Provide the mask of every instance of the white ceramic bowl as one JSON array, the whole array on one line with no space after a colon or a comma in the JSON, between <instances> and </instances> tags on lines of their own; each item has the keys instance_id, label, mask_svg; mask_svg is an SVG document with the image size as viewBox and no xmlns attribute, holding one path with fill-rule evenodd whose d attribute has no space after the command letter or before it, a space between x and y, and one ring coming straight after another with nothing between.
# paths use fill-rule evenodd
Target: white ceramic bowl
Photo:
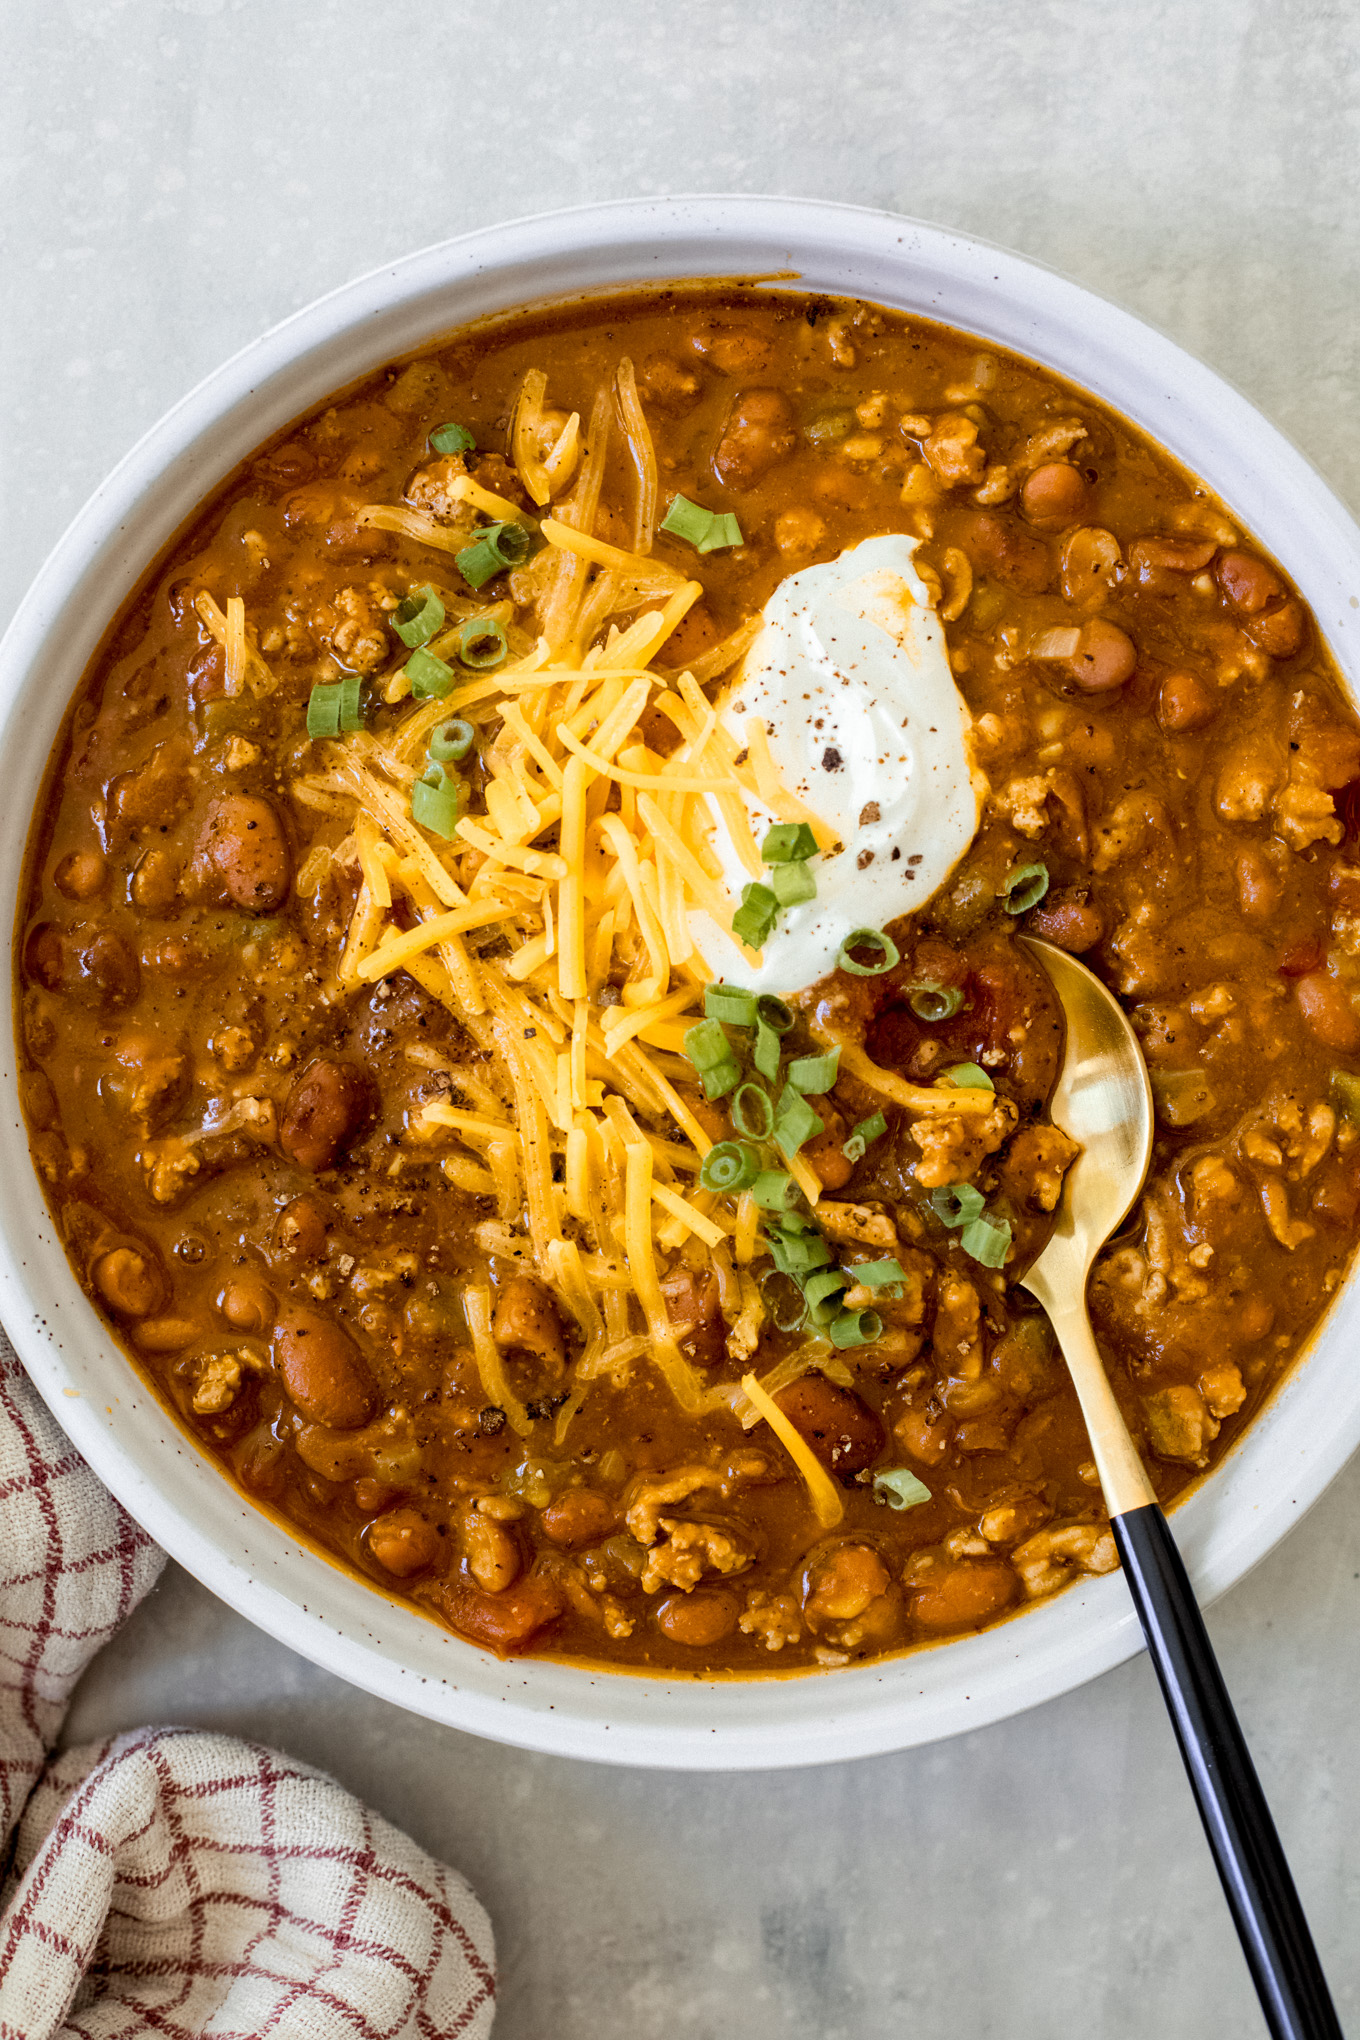
<instances>
[{"instance_id":1,"label":"white ceramic bowl","mask_svg":"<svg viewBox=\"0 0 1360 2040\"><path fill-rule=\"evenodd\" d=\"M1360 531L1307 463L1238 393L1153 330L1068 281L1003 251L889 214L803 201L736 197L628 202L557 213L463 236L360 279L286 321L213 373L139 443L82 510L47 562L0 648L0 741L8 775L0 831L0 875L12 919L29 816L64 708L113 612L193 507L259 442L336 389L462 322L550 297L677 279L796 272L801 286L879 301L971 331L1048 364L1118 408L1209 483L1297 581L1348 677L1360 672ZM1134 1654L1141 1641L1120 1575L1089 1580L992 1631L861 1670L726 1683L605 1676L533 1658L501 1663L331 1564L245 1501L139 1381L74 1281L34 1179L17 1105L13 1032L6 1025L0 1079L0 1315L35 1381L69 1437L136 1518L198 1579L263 1629L345 1679L443 1723L526 1747L598 1760L682 1768L788 1766L884 1752L983 1725L1057 1695ZM1360 1442L1360 1373L1353 1361L1360 1297L1348 1282L1309 1352L1239 1445L1175 1515L1176 1531L1202 1599L1231 1586L1299 1519Z\"/></svg>"}]
</instances>

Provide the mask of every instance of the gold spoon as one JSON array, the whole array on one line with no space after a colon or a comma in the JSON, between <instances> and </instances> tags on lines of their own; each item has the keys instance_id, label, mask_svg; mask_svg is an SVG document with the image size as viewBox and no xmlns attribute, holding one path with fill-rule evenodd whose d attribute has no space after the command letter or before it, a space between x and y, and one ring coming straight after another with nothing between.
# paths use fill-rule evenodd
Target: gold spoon
<instances>
[{"instance_id":1,"label":"gold spoon","mask_svg":"<svg viewBox=\"0 0 1360 2040\"><path fill-rule=\"evenodd\" d=\"M1121 1561L1270 2033L1278 2040L1341 2040L1341 2030L1281 1845L1209 1641L1185 1568L1111 1388L1091 1327L1086 1302L1088 1278L1096 1255L1132 1208L1148 1171L1153 1139L1153 1096L1138 1039L1114 997L1083 964L1045 942L1021 938L1053 982L1066 1022L1065 1056L1050 1108L1051 1120L1082 1147L1067 1176L1057 1220L1045 1248L1021 1280L1049 1314L1080 1401Z\"/></svg>"}]
</instances>

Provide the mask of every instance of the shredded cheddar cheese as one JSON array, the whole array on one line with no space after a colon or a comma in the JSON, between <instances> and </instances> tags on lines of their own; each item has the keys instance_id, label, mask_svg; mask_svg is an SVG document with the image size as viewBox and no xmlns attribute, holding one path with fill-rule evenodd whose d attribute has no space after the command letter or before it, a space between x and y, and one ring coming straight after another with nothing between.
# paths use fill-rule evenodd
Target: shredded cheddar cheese
<instances>
[{"instance_id":1,"label":"shredded cheddar cheese","mask_svg":"<svg viewBox=\"0 0 1360 2040\"><path fill-rule=\"evenodd\" d=\"M514 1393L506 1377L500 1352L492 1334L491 1300L488 1286L484 1283L472 1283L464 1290L464 1309L473 1345L474 1357L483 1388L491 1404L504 1410L507 1420L520 1436L529 1437L533 1427L524 1404Z\"/></svg>"},{"instance_id":2,"label":"shredded cheddar cheese","mask_svg":"<svg viewBox=\"0 0 1360 2040\"><path fill-rule=\"evenodd\" d=\"M766 1312L751 1265L761 1252L761 1214L749 1192L728 1197L704 1188L699 1170L713 1143L693 1067L679 1060L711 974L689 926L697 911L729 931L737 905L712 842L721 830L752 879L766 876L751 808L809 824L825 849L836 837L778 777L763 726L751 723L743 749L703 687L739 661L761 628L755 616L687 667L662 666L669 639L705 590L652 554L660 497L657 459L627 360L588 416L549 410L546 378L529 369L512 412L509 450L532 513L463 472L445 470L446 522L404 504L367 504L359 523L449 556L473 544L478 518L520 525L542 541L497 603L464 598L453 565L433 567L445 619L427 649L454 670L446 695L414 701L402 651L370 683L370 698L387 705L374 726L320 742L292 788L320 834L298 874L315 897L340 873L358 886L335 976L349 992L406 974L459 1020L476 1049L460 1066L435 1057L449 1088L413 1107L402 1141L457 1188L486 1202L475 1236L542 1282L582 1341L552 1433L559 1446L597 1383L620 1383L634 1367L654 1367L684 1411L730 1410L748 1424L766 1420L796 1465L824 1528L842 1516L837 1488L758 1380L710 1386L681 1351L668 1306L669 1279L696 1243L714 1257L735 1352L751 1353ZM472 725L475 753L450 835L417 824L411 800L436 729L453 715ZM464 1285L466 1319L482 1390L522 1438L534 1428L496 1346L489 1285ZM274 688L236 596L222 609L202 590L197 613L224 652L228 694ZM841 1067L917 1113L986 1111L990 1094L910 1086L846 1045ZM636 481L630 547L595 534L604 466L621 433ZM467 671L458 657L469 617L501 628L509 651L495 670ZM798 1153L785 1166L815 1206L822 1184ZM679 742L657 740L662 716Z\"/></svg>"},{"instance_id":3,"label":"shredded cheddar cheese","mask_svg":"<svg viewBox=\"0 0 1360 2040\"><path fill-rule=\"evenodd\" d=\"M819 1525L825 1530L831 1529L843 1519L844 1504L839 1490L808 1444L752 1372L742 1377L742 1390L759 1415L770 1426L793 1461L808 1488L809 1497Z\"/></svg>"}]
</instances>

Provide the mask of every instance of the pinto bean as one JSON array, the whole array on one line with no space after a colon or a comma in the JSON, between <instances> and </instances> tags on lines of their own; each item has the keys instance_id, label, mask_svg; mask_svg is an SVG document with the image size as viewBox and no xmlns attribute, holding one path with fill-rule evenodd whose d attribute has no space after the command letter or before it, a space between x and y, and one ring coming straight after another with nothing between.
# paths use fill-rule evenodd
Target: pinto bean
<instances>
[{"instance_id":1,"label":"pinto bean","mask_svg":"<svg viewBox=\"0 0 1360 2040\"><path fill-rule=\"evenodd\" d=\"M291 857L279 816L269 801L255 795L229 794L211 802L195 851L195 872L214 875L232 903L246 911L265 913L276 911L287 896L292 878Z\"/></svg>"},{"instance_id":2,"label":"pinto bean","mask_svg":"<svg viewBox=\"0 0 1360 2040\"><path fill-rule=\"evenodd\" d=\"M450 1582L435 1599L451 1626L465 1637L503 1656L523 1648L539 1630L562 1614L566 1600L558 1584L544 1574L533 1574L499 1595Z\"/></svg>"},{"instance_id":3,"label":"pinto bean","mask_svg":"<svg viewBox=\"0 0 1360 2040\"><path fill-rule=\"evenodd\" d=\"M1284 598L1288 592L1280 576L1261 558L1240 550L1230 550L1223 553L1217 564L1216 577L1220 587L1234 607L1247 616L1258 614L1270 604Z\"/></svg>"},{"instance_id":4,"label":"pinto bean","mask_svg":"<svg viewBox=\"0 0 1360 2040\"><path fill-rule=\"evenodd\" d=\"M589 1489L577 1488L564 1491L543 1510L540 1519L542 1530L553 1542L567 1549L576 1548L601 1541L617 1532L623 1520L618 1505L605 1496Z\"/></svg>"},{"instance_id":5,"label":"pinto bean","mask_svg":"<svg viewBox=\"0 0 1360 2040\"><path fill-rule=\"evenodd\" d=\"M721 1590L696 1589L690 1593L669 1596L656 1607L654 1619L657 1625L671 1641L692 1648L709 1647L730 1634L737 1624L739 1607L734 1596Z\"/></svg>"},{"instance_id":6,"label":"pinto bean","mask_svg":"<svg viewBox=\"0 0 1360 2040\"><path fill-rule=\"evenodd\" d=\"M939 1632L979 1627L1015 1599L1018 1583L1014 1569L1002 1560L963 1560L917 1589L912 1598L911 1613L922 1627Z\"/></svg>"},{"instance_id":7,"label":"pinto bean","mask_svg":"<svg viewBox=\"0 0 1360 2040\"><path fill-rule=\"evenodd\" d=\"M1134 542L1129 553L1130 568L1140 587L1156 593L1176 593L1184 584L1184 577L1202 570L1212 558L1217 546L1212 539L1201 540L1149 537Z\"/></svg>"},{"instance_id":8,"label":"pinto bean","mask_svg":"<svg viewBox=\"0 0 1360 2040\"><path fill-rule=\"evenodd\" d=\"M894 1425L894 1434L910 1455L923 1465L936 1466L948 1455L954 1440L954 1423L944 1410L932 1413L924 1409L908 1409Z\"/></svg>"},{"instance_id":9,"label":"pinto bean","mask_svg":"<svg viewBox=\"0 0 1360 2040\"><path fill-rule=\"evenodd\" d=\"M653 354L644 361L638 375L639 392L644 401L671 415L682 415L698 401L702 388L700 377L670 357L662 354Z\"/></svg>"},{"instance_id":10,"label":"pinto bean","mask_svg":"<svg viewBox=\"0 0 1360 2040\"><path fill-rule=\"evenodd\" d=\"M406 1579L429 1568L440 1554L441 1542L437 1529L413 1508L399 1508L380 1516L368 1527L367 1540L372 1555L385 1570L397 1578Z\"/></svg>"},{"instance_id":11,"label":"pinto bean","mask_svg":"<svg viewBox=\"0 0 1360 2040\"><path fill-rule=\"evenodd\" d=\"M833 1621L850 1621L858 1618L872 1602L888 1591L891 1583L888 1571L880 1555L871 1546L846 1543L836 1547L813 1564L809 1572L804 1608L810 1624L814 1627Z\"/></svg>"},{"instance_id":12,"label":"pinto bean","mask_svg":"<svg viewBox=\"0 0 1360 2040\"><path fill-rule=\"evenodd\" d=\"M277 1300L273 1292L256 1273L248 1272L229 1281L218 1295L217 1308L235 1329L252 1334L265 1334L272 1327L277 1309Z\"/></svg>"},{"instance_id":13,"label":"pinto bean","mask_svg":"<svg viewBox=\"0 0 1360 2040\"><path fill-rule=\"evenodd\" d=\"M1028 531L1014 518L991 512L978 512L967 520L962 539L962 543L977 571L1016 591L1039 592L1048 586L1053 576L1053 560L1049 547L1043 539Z\"/></svg>"},{"instance_id":14,"label":"pinto bean","mask_svg":"<svg viewBox=\"0 0 1360 2040\"><path fill-rule=\"evenodd\" d=\"M1216 575L1223 593L1245 621L1249 636L1273 657L1283 659L1291 657L1300 649L1306 624L1301 604L1291 596L1281 576L1261 558L1238 549L1224 553L1217 562Z\"/></svg>"},{"instance_id":15,"label":"pinto bean","mask_svg":"<svg viewBox=\"0 0 1360 2040\"><path fill-rule=\"evenodd\" d=\"M1248 631L1254 642L1272 657L1282 660L1294 657L1301 647L1306 629L1306 617L1302 605L1296 599L1290 598L1273 610L1251 619L1248 625Z\"/></svg>"},{"instance_id":16,"label":"pinto bean","mask_svg":"<svg viewBox=\"0 0 1360 2040\"><path fill-rule=\"evenodd\" d=\"M300 1411L313 1422L341 1430L353 1430L368 1421L377 1405L377 1392L364 1359L344 1328L336 1320L291 1304L280 1312L273 1336L273 1357L289 1396Z\"/></svg>"},{"instance_id":17,"label":"pinto bean","mask_svg":"<svg viewBox=\"0 0 1360 2040\"><path fill-rule=\"evenodd\" d=\"M884 1435L879 1419L857 1395L816 1374L809 1374L782 1391L774 1400L823 1464L838 1474L852 1474L867 1468L883 1449Z\"/></svg>"},{"instance_id":18,"label":"pinto bean","mask_svg":"<svg viewBox=\"0 0 1360 2040\"><path fill-rule=\"evenodd\" d=\"M200 1338L206 1329L197 1318L168 1315L141 1319L134 1328L133 1337L138 1346L146 1351L161 1354L179 1352Z\"/></svg>"},{"instance_id":19,"label":"pinto bean","mask_svg":"<svg viewBox=\"0 0 1360 2040\"><path fill-rule=\"evenodd\" d=\"M1087 514L1090 498L1089 484L1079 470L1068 463L1059 461L1043 464L1027 477L1021 492L1021 508L1027 520L1041 530L1060 530L1077 523Z\"/></svg>"},{"instance_id":20,"label":"pinto bean","mask_svg":"<svg viewBox=\"0 0 1360 2040\"><path fill-rule=\"evenodd\" d=\"M725 486L742 491L754 487L772 467L789 456L798 441L791 400L780 390L756 388L740 392L713 457L714 470Z\"/></svg>"},{"instance_id":21,"label":"pinto bean","mask_svg":"<svg viewBox=\"0 0 1360 2040\"><path fill-rule=\"evenodd\" d=\"M107 792L108 827L116 846L140 830L162 827L176 821L187 810L192 794L189 747L181 737L159 744L139 766L112 779Z\"/></svg>"},{"instance_id":22,"label":"pinto bean","mask_svg":"<svg viewBox=\"0 0 1360 2040\"><path fill-rule=\"evenodd\" d=\"M1250 845L1239 853L1236 863L1236 873L1240 905L1244 914L1260 919L1267 918L1274 910L1279 901L1281 889L1279 880L1259 848Z\"/></svg>"},{"instance_id":23,"label":"pinto bean","mask_svg":"<svg viewBox=\"0 0 1360 2040\"><path fill-rule=\"evenodd\" d=\"M700 1366L716 1366L726 1358L726 1330L720 1307L719 1287L715 1276L702 1279L683 1267L667 1276L661 1285L671 1323L675 1328L682 1350Z\"/></svg>"},{"instance_id":24,"label":"pinto bean","mask_svg":"<svg viewBox=\"0 0 1360 2040\"><path fill-rule=\"evenodd\" d=\"M711 363L721 374L733 378L761 373L767 366L770 358L770 342L765 336L749 328L717 321L706 323L691 336L690 345L694 353Z\"/></svg>"},{"instance_id":25,"label":"pinto bean","mask_svg":"<svg viewBox=\"0 0 1360 2040\"><path fill-rule=\"evenodd\" d=\"M1163 729L1170 733L1185 733L1202 727L1216 716L1221 699L1216 690L1194 673L1181 669L1168 674L1162 681L1158 705L1158 719Z\"/></svg>"},{"instance_id":26,"label":"pinto bean","mask_svg":"<svg viewBox=\"0 0 1360 2040\"><path fill-rule=\"evenodd\" d=\"M275 1230L275 1240L280 1254L302 1261L319 1260L325 1255L329 1227L326 1215L314 1198L303 1195L291 1201L280 1214Z\"/></svg>"},{"instance_id":27,"label":"pinto bean","mask_svg":"<svg viewBox=\"0 0 1360 2040\"><path fill-rule=\"evenodd\" d=\"M1086 902L1073 899L1047 901L1031 912L1025 927L1028 932L1072 954L1083 954L1099 942L1104 932L1104 920L1098 909Z\"/></svg>"},{"instance_id":28,"label":"pinto bean","mask_svg":"<svg viewBox=\"0 0 1360 2040\"><path fill-rule=\"evenodd\" d=\"M167 1285L160 1263L149 1248L124 1245L111 1249L96 1260L91 1272L96 1289L110 1309L122 1316L138 1319L147 1318L160 1309L166 1297Z\"/></svg>"},{"instance_id":29,"label":"pinto bean","mask_svg":"<svg viewBox=\"0 0 1360 2040\"><path fill-rule=\"evenodd\" d=\"M537 1283L525 1278L513 1278L499 1293L492 1326L492 1335L498 1345L523 1351L535 1356L555 1375L560 1375L565 1365L565 1347L561 1322L552 1299Z\"/></svg>"},{"instance_id":30,"label":"pinto bean","mask_svg":"<svg viewBox=\"0 0 1360 2040\"><path fill-rule=\"evenodd\" d=\"M65 940L61 931L49 922L32 929L24 945L24 973L50 992L60 988L65 972Z\"/></svg>"},{"instance_id":31,"label":"pinto bean","mask_svg":"<svg viewBox=\"0 0 1360 2040\"><path fill-rule=\"evenodd\" d=\"M363 1475L352 1482L355 1506L369 1516L387 1512L400 1500L402 1490L369 1475Z\"/></svg>"},{"instance_id":32,"label":"pinto bean","mask_svg":"<svg viewBox=\"0 0 1360 2040\"><path fill-rule=\"evenodd\" d=\"M133 1004L140 992L141 976L139 957L122 935L110 929L82 942L47 923L31 932L24 946L25 971L50 990L64 988L85 1003L110 1011Z\"/></svg>"},{"instance_id":33,"label":"pinto bean","mask_svg":"<svg viewBox=\"0 0 1360 2040\"><path fill-rule=\"evenodd\" d=\"M818 1176L825 1190L834 1191L843 1188L853 1173L853 1165L842 1151L849 1134L848 1124L838 1109L824 1096L814 1096L807 1100L823 1123L823 1131L803 1148L803 1157Z\"/></svg>"},{"instance_id":34,"label":"pinto bean","mask_svg":"<svg viewBox=\"0 0 1360 2040\"><path fill-rule=\"evenodd\" d=\"M463 1550L468 1570L480 1588L489 1593L502 1593L512 1585L521 1571L522 1558L519 1546L511 1530L504 1524L475 1508L466 1515L462 1532Z\"/></svg>"},{"instance_id":35,"label":"pinto bean","mask_svg":"<svg viewBox=\"0 0 1360 2040\"><path fill-rule=\"evenodd\" d=\"M280 1143L285 1153L301 1167L317 1171L329 1169L366 1123L372 1111L372 1085L366 1073L355 1064L327 1058L317 1058L302 1072L290 1091L280 1126Z\"/></svg>"},{"instance_id":36,"label":"pinto bean","mask_svg":"<svg viewBox=\"0 0 1360 2040\"><path fill-rule=\"evenodd\" d=\"M372 555L386 550L389 543L384 534L358 523L358 513L368 499L365 494L347 490L328 480L319 479L305 484L290 495L283 504L284 522L290 529L298 527L324 528L325 543L337 551Z\"/></svg>"},{"instance_id":37,"label":"pinto bean","mask_svg":"<svg viewBox=\"0 0 1360 2040\"><path fill-rule=\"evenodd\" d=\"M1089 607L1104 600L1114 581L1115 574L1121 560L1121 549L1115 535L1102 527L1083 526L1071 534L1063 549L1061 565L1061 584L1064 597L1069 602L1080 607Z\"/></svg>"},{"instance_id":38,"label":"pinto bean","mask_svg":"<svg viewBox=\"0 0 1360 2040\"><path fill-rule=\"evenodd\" d=\"M1074 679L1083 690L1092 693L1108 692L1124 684L1134 672L1137 661L1136 647L1125 631L1097 616L1089 620L1082 628L1077 646L1067 663Z\"/></svg>"},{"instance_id":39,"label":"pinto bean","mask_svg":"<svg viewBox=\"0 0 1360 2040\"><path fill-rule=\"evenodd\" d=\"M1343 987L1324 970L1319 969L1300 976L1295 980L1295 996L1306 1023L1315 1036L1328 1047L1349 1053L1360 1047L1360 1019Z\"/></svg>"},{"instance_id":40,"label":"pinto bean","mask_svg":"<svg viewBox=\"0 0 1360 2040\"><path fill-rule=\"evenodd\" d=\"M54 881L61 892L69 898L80 900L91 898L102 890L107 878L107 864L102 852L93 850L71 852L61 859L54 874Z\"/></svg>"}]
</instances>

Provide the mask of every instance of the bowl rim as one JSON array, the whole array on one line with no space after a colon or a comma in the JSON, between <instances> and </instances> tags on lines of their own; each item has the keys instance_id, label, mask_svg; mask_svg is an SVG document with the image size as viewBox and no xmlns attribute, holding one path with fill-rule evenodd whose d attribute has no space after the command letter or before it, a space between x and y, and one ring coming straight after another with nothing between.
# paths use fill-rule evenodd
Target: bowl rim
<instances>
[{"instance_id":1,"label":"bowl rim","mask_svg":"<svg viewBox=\"0 0 1360 2040\"><path fill-rule=\"evenodd\" d=\"M1051 269L978 239L881 210L817 200L735 194L620 200L544 213L466 233L380 266L293 313L210 372L140 438L70 521L0 641L0 742L23 794L0 819L0 864L14 925L26 828L54 731L75 683L43 686L51 672L80 672L132 586L210 488L274 430L362 373L499 309L685 279L763 278L774 288L820 290L899 306L1025 353L1129 416L1219 494L1298 581L1354 694L1360 665L1360 531L1310 463L1228 383L1146 323ZM1069 1690L1138 1652L1142 1637L1118 1575L1086 1580L984 1633L835 1674L699 1682L595 1671L554 1659L493 1659L289 1535L282 1521L246 1502L136 1375L71 1276L31 1168L17 1096L13 1015L0 1044L0 1272L0 1312L27 1371L77 1449L138 1521L203 1584L266 1632L349 1682L437 1721L529 1749L601 1761L681 1769L776 1768L882 1753L983 1726ZM1352 1274L1297 1363L1242 1439L1175 1512L1176 1530L1202 1601L1240 1579L1313 1503L1360 1443L1360 1379L1345 1368L1346 1321L1360 1312ZM1329 1425L1312 1413L1325 1394Z\"/></svg>"}]
</instances>

